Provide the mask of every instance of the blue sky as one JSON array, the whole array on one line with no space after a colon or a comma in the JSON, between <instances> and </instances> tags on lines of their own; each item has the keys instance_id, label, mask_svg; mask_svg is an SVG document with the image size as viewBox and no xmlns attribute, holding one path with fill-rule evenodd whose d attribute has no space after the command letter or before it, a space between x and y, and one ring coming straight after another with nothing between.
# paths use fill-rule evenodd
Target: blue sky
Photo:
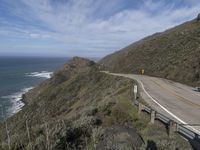
<instances>
[{"instance_id":1,"label":"blue sky","mask_svg":"<svg viewBox=\"0 0 200 150\"><path fill-rule=\"evenodd\" d=\"M6 55L29 56L72 56L97 57L101 57L120 49L148 35L150 35L156 32L160 32L184 22L195 18L200 11L200 3L196 0L0 0L0 56Z\"/></svg>"}]
</instances>

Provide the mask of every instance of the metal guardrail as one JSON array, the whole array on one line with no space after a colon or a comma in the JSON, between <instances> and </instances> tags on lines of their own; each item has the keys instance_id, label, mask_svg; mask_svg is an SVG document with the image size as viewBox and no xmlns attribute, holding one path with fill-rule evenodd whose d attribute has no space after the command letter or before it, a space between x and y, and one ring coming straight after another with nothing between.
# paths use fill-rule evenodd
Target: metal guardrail
<instances>
[{"instance_id":1,"label":"metal guardrail","mask_svg":"<svg viewBox=\"0 0 200 150\"><path fill-rule=\"evenodd\" d=\"M152 110L148 107L146 106L144 106L143 111L144 109L147 113L151 113Z\"/></svg>"},{"instance_id":2,"label":"metal guardrail","mask_svg":"<svg viewBox=\"0 0 200 150\"><path fill-rule=\"evenodd\" d=\"M136 100L135 99L133 104L139 107L141 107L142 104L142 108L139 108L143 111L148 112L146 113L151 114L152 111L155 111L156 112L155 114L155 119L159 120L168 126L170 126L170 123L174 123L172 124L173 126L173 131L178 133L188 139L193 145L195 149L200 150L200 135L196 133L187 127L188 125L179 124L179 123L173 120L162 114L157 112L154 110L151 108L143 104Z\"/></svg>"},{"instance_id":3,"label":"metal guardrail","mask_svg":"<svg viewBox=\"0 0 200 150\"><path fill-rule=\"evenodd\" d=\"M191 139L194 139L196 134L192 131L181 125L179 125L177 129L177 132L179 132L184 135Z\"/></svg>"},{"instance_id":4,"label":"metal guardrail","mask_svg":"<svg viewBox=\"0 0 200 150\"><path fill-rule=\"evenodd\" d=\"M200 91L200 87L196 87L196 89L199 93Z\"/></svg>"},{"instance_id":5,"label":"metal guardrail","mask_svg":"<svg viewBox=\"0 0 200 150\"><path fill-rule=\"evenodd\" d=\"M167 124L170 122L170 119L167 117L159 113L156 113L156 119L157 119Z\"/></svg>"}]
</instances>

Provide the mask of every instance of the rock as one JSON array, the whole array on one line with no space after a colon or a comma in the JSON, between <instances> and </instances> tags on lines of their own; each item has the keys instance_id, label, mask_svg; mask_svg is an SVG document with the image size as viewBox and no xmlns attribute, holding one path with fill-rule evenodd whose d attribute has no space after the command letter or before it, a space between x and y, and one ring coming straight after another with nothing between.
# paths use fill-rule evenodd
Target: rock
<instances>
[{"instance_id":1,"label":"rock","mask_svg":"<svg viewBox=\"0 0 200 150\"><path fill-rule=\"evenodd\" d=\"M93 65L95 65L95 62L91 61L91 60L79 57L74 57L68 61L64 66L64 67L59 70L55 72L51 79L50 79L52 84L57 85L63 82L68 80L69 78L75 74L79 74L78 73L88 70L86 69L90 67Z\"/></svg>"},{"instance_id":2,"label":"rock","mask_svg":"<svg viewBox=\"0 0 200 150\"><path fill-rule=\"evenodd\" d=\"M74 57L70 60L69 60L67 64L65 64L65 68L81 68L90 66L96 63L94 63L94 62L88 59L83 58L79 57Z\"/></svg>"}]
</instances>

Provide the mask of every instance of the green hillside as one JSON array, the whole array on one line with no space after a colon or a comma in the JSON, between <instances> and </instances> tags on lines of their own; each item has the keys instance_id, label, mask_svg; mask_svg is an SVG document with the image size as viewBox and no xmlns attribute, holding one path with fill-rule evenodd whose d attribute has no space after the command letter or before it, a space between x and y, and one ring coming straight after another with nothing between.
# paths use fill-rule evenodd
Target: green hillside
<instances>
[{"instance_id":1,"label":"green hillside","mask_svg":"<svg viewBox=\"0 0 200 150\"><path fill-rule=\"evenodd\" d=\"M191 85L196 86L200 86L200 19L198 18L161 33L157 33L133 44L117 52L107 56L99 62L113 72L138 73L141 68L145 69L145 73L148 75L161 77L170 79Z\"/></svg>"},{"instance_id":2,"label":"green hillside","mask_svg":"<svg viewBox=\"0 0 200 150\"><path fill-rule=\"evenodd\" d=\"M91 61L86 59L76 57L71 60L60 70L54 73L51 79L47 80L23 96L23 100L26 104L20 112L9 118L4 123L0 123L0 150L8 150L10 144L10 149L15 150L96 150L113 149L117 150L126 149L134 150L152 148L150 149L156 148L166 150L170 149L174 150L178 148L187 150L190 149L190 144L176 134L172 134L169 138L165 125L158 123L154 124L149 124L151 118L147 115L143 114L138 115L137 108L132 105L133 94L132 90L134 81L124 78L111 76L100 72L98 69L98 65Z\"/></svg>"}]
</instances>

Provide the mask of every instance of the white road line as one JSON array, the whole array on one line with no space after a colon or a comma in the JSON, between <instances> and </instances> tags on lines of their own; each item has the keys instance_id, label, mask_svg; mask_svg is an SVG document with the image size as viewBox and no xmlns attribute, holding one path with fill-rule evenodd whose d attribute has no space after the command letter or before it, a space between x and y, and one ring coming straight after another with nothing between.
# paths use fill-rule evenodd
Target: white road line
<instances>
[{"instance_id":1,"label":"white road line","mask_svg":"<svg viewBox=\"0 0 200 150\"><path fill-rule=\"evenodd\" d=\"M141 85L143 90L148 97L158 105L165 111L173 117L179 121L183 124L189 124L185 122L179 118L167 109L159 103L148 93L144 87L144 83L143 85L142 81L138 80L136 81L140 81L139 82ZM193 127L188 125L185 125L197 133L200 134L200 131L199 131Z\"/></svg>"}]
</instances>

